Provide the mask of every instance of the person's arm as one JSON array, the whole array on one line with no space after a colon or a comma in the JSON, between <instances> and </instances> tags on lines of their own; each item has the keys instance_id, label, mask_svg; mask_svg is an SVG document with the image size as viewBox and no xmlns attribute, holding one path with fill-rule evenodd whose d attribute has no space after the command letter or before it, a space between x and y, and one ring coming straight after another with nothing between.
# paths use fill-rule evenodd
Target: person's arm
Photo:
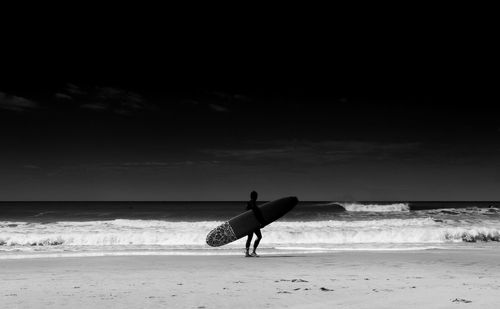
<instances>
[{"instance_id":1,"label":"person's arm","mask_svg":"<svg viewBox=\"0 0 500 309\"><path fill-rule=\"evenodd\" d=\"M264 227L266 224L266 222L262 214L262 213L255 203L252 203L252 207L251 208L253 212L261 226L262 227Z\"/></svg>"}]
</instances>

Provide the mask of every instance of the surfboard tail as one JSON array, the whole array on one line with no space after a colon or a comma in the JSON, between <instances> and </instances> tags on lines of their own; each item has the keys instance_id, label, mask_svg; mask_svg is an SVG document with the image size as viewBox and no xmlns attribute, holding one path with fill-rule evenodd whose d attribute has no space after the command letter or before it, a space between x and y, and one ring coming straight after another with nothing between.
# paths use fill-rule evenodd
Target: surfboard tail
<instances>
[{"instance_id":1,"label":"surfboard tail","mask_svg":"<svg viewBox=\"0 0 500 309\"><path fill-rule=\"evenodd\" d=\"M219 226L213 230L207 235L206 242L209 246L214 247L218 247L229 243L233 241L237 240L237 238L229 222L225 222L225 223Z\"/></svg>"}]
</instances>

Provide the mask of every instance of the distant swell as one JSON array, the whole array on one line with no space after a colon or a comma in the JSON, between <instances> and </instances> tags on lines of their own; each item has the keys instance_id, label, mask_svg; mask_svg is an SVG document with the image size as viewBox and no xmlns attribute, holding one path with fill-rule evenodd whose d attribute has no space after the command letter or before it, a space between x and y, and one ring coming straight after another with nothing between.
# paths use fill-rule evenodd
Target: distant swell
<instances>
[{"instance_id":1,"label":"distant swell","mask_svg":"<svg viewBox=\"0 0 500 309\"><path fill-rule=\"evenodd\" d=\"M348 203L337 203L346 209L346 211L355 212L399 212L403 211L406 212L410 210L409 205L406 203L382 204L370 204Z\"/></svg>"},{"instance_id":2,"label":"distant swell","mask_svg":"<svg viewBox=\"0 0 500 309\"><path fill-rule=\"evenodd\" d=\"M263 229L263 243L270 245L294 246L319 244L329 246L355 244L408 244L489 241L500 241L500 226L498 222L484 222L480 224L471 224L464 221L449 221L437 222L430 218L415 218L413 219L390 219L359 221L342 221L276 222ZM124 246L163 246L171 248L206 248L205 239L208 232L223 222L215 221L187 222L174 222L154 220L130 220L118 219L109 221L61 222L44 224L20 222L0 222L0 247L25 246ZM244 240L239 240L229 246L242 247Z\"/></svg>"}]
</instances>

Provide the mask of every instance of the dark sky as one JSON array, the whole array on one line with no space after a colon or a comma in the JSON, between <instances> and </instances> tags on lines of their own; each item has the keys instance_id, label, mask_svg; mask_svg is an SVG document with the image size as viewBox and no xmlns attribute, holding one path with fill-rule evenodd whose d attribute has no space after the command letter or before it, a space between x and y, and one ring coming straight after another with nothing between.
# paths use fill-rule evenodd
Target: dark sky
<instances>
[{"instance_id":1,"label":"dark sky","mask_svg":"<svg viewBox=\"0 0 500 309\"><path fill-rule=\"evenodd\" d=\"M294 194L303 200L500 200L500 124L495 110L496 96L486 95L471 76L468 60L447 45L452 33L444 35L434 28L434 36L420 28L380 23L361 25L354 20L318 23L306 27L297 19L295 24L281 23L271 27L225 23L158 22L154 18L140 26L129 20L91 27L88 23L68 26L64 21L53 26L21 28L4 40L0 85L0 200L243 200L251 190L258 190L263 200Z\"/></svg>"}]
</instances>

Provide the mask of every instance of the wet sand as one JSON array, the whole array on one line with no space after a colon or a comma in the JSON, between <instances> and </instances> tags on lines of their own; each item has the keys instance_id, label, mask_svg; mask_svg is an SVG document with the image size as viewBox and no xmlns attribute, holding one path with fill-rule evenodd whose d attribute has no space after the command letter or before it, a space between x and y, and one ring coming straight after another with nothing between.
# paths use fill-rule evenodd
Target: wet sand
<instances>
[{"instance_id":1,"label":"wet sand","mask_svg":"<svg viewBox=\"0 0 500 309\"><path fill-rule=\"evenodd\" d=\"M258 258L245 258L241 256L137 256L49 258L14 260L0 260L0 302L2 308L278 308L324 308L335 306L342 308L436 308L498 308L500 301L500 250L494 246L490 249L368 252L343 252L324 254L262 256Z\"/></svg>"}]
</instances>

